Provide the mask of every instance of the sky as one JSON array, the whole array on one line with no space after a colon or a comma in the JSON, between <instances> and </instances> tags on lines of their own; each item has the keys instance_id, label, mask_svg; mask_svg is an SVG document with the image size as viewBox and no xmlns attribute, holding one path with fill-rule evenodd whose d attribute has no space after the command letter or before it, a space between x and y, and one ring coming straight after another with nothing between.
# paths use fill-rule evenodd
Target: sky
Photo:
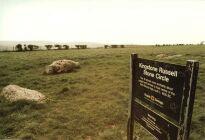
<instances>
[{"instance_id":1,"label":"sky","mask_svg":"<svg viewBox=\"0 0 205 140\"><path fill-rule=\"evenodd\" d=\"M200 43L201 41L205 41L205 0L0 0L0 40L27 41L25 40L33 41L40 40L70 42L76 41L87 42L109 43L126 44L152 44L175 43Z\"/></svg>"}]
</instances>

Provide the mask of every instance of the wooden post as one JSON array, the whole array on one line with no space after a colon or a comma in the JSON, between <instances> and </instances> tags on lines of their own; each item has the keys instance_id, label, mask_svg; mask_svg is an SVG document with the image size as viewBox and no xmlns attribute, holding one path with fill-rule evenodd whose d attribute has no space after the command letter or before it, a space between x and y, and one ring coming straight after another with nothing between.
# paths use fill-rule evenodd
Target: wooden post
<instances>
[{"instance_id":1,"label":"wooden post","mask_svg":"<svg viewBox=\"0 0 205 140\"><path fill-rule=\"evenodd\" d=\"M138 57L138 55L133 53L134 54L131 54L130 66L131 72L131 78L130 82L131 80L130 86L131 84L130 91L130 102L129 109L130 113L129 111L130 116L128 120L128 124L127 137L128 140L133 140L134 126L134 118L133 105L134 101L133 97L133 93L135 86L135 79L134 81L135 77L134 79L135 73L135 63Z\"/></svg>"},{"instance_id":2,"label":"wooden post","mask_svg":"<svg viewBox=\"0 0 205 140\"><path fill-rule=\"evenodd\" d=\"M186 65L187 69L187 74L188 78L187 76L186 87L187 88L186 90L188 95L187 100L185 115L184 123L184 127L183 140L188 140L189 138L191 122L193 110L195 95L196 86L198 73L199 67L199 62L194 60L188 60Z\"/></svg>"}]
</instances>

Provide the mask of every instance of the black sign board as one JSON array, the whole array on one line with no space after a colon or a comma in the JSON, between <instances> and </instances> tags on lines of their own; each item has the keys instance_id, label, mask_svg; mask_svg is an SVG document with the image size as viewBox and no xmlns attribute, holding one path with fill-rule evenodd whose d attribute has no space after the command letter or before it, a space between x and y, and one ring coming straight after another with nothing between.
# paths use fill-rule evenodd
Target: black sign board
<instances>
[{"instance_id":1,"label":"black sign board","mask_svg":"<svg viewBox=\"0 0 205 140\"><path fill-rule=\"evenodd\" d=\"M134 105L134 119L146 129L155 137L158 139L169 140L176 140L180 133L180 128L171 122L164 118L163 118L156 113L151 110L145 106L144 106L141 104L136 102Z\"/></svg>"},{"instance_id":2,"label":"black sign board","mask_svg":"<svg viewBox=\"0 0 205 140\"><path fill-rule=\"evenodd\" d=\"M139 58L135 61L134 65L135 69L134 86L133 84L134 88L133 94L134 98L138 98L148 104L159 110L166 115L179 122L182 103L184 82L185 80L185 73L186 67L184 66L177 65L154 61Z\"/></svg>"},{"instance_id":3,"label":"black sign board","mask_svg":"<svg viewBox=\"0 0 205 140\"><path fill-rule=\"evenodd\" d=\"M191 60L187 61L186 66L172 64L161 62L138 58L136 54L131 54L131 70L132 74L131 87L131 92L130 119L128 127L128 139L133 140L134 122L138 122L140 124L153 135L160 140L186 140L189 136L190 126L193 108L195 93L196 84L199 65L198 61Z\"/></svg>"}]
</instances>

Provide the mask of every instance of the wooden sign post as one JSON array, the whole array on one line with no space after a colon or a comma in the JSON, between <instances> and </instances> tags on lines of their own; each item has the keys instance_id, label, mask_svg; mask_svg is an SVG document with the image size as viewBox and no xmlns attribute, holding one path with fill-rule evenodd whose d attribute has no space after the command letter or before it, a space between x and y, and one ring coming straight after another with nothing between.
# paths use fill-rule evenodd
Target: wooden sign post
<instances>
[{"instance_id":1,"label":"wooden sign post","mask_svg":"<svg viewBox=\"0 0 205 140\"><path fill-rule=\"evenodd\" d=\"M131 94L130 113L130 117L128 123L128 140L133 140L134 124L136 122L142 126L151 134L158 140L187 140L189 136L191 120L192 116L195 94L196 85L199 66L199 62L192 60L188 60L186 66L172 64L161 62L138 58L137 54L131 54Z\"/></svg>"}]
</instances>

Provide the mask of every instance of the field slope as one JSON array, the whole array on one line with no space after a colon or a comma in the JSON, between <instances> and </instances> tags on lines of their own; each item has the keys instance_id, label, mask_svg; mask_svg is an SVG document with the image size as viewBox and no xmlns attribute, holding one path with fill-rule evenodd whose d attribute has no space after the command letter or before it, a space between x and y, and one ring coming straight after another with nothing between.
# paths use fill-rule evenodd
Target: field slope
<instances>
[{"instance_id":1,"label":"field slope","mask_svg":"<svg viewBox=\"0 0 205 140\"><path fill-rule=\"evenodd\" d=\"M73 140L122 140L126 139L126 127L128 115L129 92L130 72L129 62L131 53L138 53L140 57L167 62L184 65L186 64L186 60L193 59L200 61L200 68L196 94L196 97L192 122L191 139L203 139L205 136L205 67L205 47L201 46L187 46L179 47L140 47L130 48L71 50L22 52L4 52L0 53L0 92L4 86L11 84L16 84L28 88L40 91L45 94L48 100L45 104L40 105L30 102L23 101L15 103L9 103L1 97L0 100L0 139L5 138L36 138L45 137L54 139L59 138ZM60 59L72 59L81 63L81 68L74 72L54 75L43 75L44 68L53 61ZM137 126L137 134L140 139L145 140L151 139L151 136L139 126ZM179 54L183 56L169 59L159 59L155 56L161 53L171 55Z\"/></svg>"}]
</instances>

